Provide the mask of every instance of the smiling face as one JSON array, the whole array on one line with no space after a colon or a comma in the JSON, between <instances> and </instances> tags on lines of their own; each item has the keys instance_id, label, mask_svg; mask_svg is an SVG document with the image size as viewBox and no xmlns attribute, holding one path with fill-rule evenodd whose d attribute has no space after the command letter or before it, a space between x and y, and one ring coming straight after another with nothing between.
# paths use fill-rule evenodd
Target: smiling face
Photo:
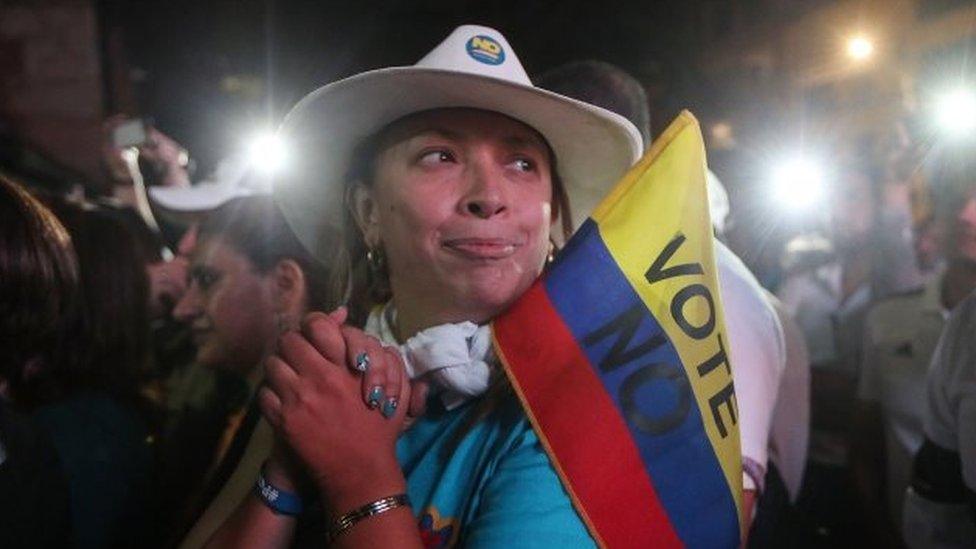
<instances>
[{"instance_id":1,"label":"smiling face","mask_svg":"<svg viewBox=\"0 0 976 549\"><path fill-rule=\"evenodd\" d=\"M373 165L373 180L356 193L355 210L367 244L372 248L381 247L386 257L394 299L399 314L401 334L445 322L486 321L512 304L539 275L548 252L552 195L551 152L541 136L526 125L496 113L467 109L441 109L413 115L396 123L385 132Z\"/></svg>"},{"instance_id":2,"label":"smiling face","mask_svg":"<svg viewBox=\"0 0 976 549\"><path fill-rule=\"evenodd\" d=\"M247 258L219 238L209 238L198 243L192 254L189 286L173 311L174 318L190 325L197 348L197 361L203 365L247 374L257 366L277 334L274 317L273 277L258 272Z\"/></svg>"}]
</instances>

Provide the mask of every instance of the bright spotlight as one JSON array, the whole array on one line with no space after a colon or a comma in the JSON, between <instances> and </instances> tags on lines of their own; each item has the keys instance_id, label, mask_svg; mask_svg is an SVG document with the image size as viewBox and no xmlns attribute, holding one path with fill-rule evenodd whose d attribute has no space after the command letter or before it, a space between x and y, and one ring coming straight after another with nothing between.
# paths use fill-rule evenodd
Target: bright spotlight
<instances>
[{"instance_id":1,"label":"bright spotlight","mask_svg":"<svg viewBox=\"0 0 976 549\"><path fill-rule=\"evenodd\" d=\"M806 210L814 206L822 200L824 196L825 177L821 166L807 158L797 156L784 161L773 170L772 177L772 187L773 195L779 204L793 211Z\"/></svg>"},{"instance_id":2,"label":"bright spotlight","mask_svg":"<svg viewBox=\"0 0 976 549\"><path fill-rule=\"evenodd\" d=\"M976 96L971 91L964 89L956 89L943 94L936 103L936 120L940 128L947 133L958 136L970 134L976 127Z\"/></svg>"},{"instance_id":3,"label":"bright spotlight","mask_svg":"<svg viewBox=\"0 0 976 549\"><path fill-rule=\"evenodd\" d=\"M276 135L269 133L264 133L256 135L252 138L248 147L248 164L253 168L265 174L270 174L280 169L283 165L286 159L286 151L283 142Z\"/></svg>"},{"instance_id":4,"label":"bright spotlight","mask_svg":"<svg viewBox=\"0 0 976 549\"><path fill-rule=\"evenodd\" d=\"M849 39L847 43L847 52L848 56L855 60L860 61L868 59L874 53L874 45L872 41L866 37L862 36L856 36Z\"/></svg>"}]
</instances>

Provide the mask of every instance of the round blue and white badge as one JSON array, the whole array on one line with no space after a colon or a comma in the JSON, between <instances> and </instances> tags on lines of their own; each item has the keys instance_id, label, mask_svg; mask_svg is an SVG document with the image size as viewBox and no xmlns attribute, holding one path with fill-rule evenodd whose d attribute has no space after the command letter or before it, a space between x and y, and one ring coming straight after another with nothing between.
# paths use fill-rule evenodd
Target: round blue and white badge
<instances>
[{"instance_id":1,"label":"round blue and white badge","mask_svg":"<svg viewBox=\"0 0 976 549\"><path fill-rule=\"evenodd\" d=\"M467 53L474 59L479 62L491 65L499 65L503 63L505 59L505 53L500 43L491 37L483 35L478 35L473 37L467 42L466 47Z\"/></svg>"}]
</instances>

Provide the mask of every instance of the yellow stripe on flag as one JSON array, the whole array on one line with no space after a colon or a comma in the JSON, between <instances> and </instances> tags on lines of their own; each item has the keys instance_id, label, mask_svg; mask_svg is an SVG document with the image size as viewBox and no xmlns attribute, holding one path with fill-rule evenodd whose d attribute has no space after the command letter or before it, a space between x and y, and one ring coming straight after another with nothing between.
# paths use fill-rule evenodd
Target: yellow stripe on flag
<instances>
[{"instance_id":1,"label":"yellow stripe on flag","mask_svg":"<svg viewBox=\"0 0 976 549\"><path fill-rule=\"evenodd\" d=\"M732 376L727 352L729 348L715 265L713 236L706 191L704 145L697 119L684 110L643 157L597 207L592 216L609 251L637 293L668 335L685 367L710 442L719 460L733 496L742 525L742 475L737 406L732 389Z\"/></svg>"}]
</instances>

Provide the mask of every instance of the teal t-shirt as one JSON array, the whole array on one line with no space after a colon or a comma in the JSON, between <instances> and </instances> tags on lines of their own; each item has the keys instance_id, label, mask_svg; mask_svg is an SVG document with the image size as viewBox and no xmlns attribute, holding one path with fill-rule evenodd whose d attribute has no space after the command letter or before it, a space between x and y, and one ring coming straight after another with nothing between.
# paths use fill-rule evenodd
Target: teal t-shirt
<instances>
[{"instance_id":1,"label":"teal t-shirt","mask_svg":"<svg viewBox=\"0 0 976 549\"><path fill-rule=\"evenodd\" d=\"M472 424L482 399L471 401L451 411L445 410L438 399L431 399L427 413L402 435L397 444L397 453L408 483L408 492L419 521L425 547L436 548L460 545L467 547L509 547L516 543L519 547L595 547L594 543L572 504L516 397L510 394L501 399L486 417Z\"/></svg>"}]
</instances>

